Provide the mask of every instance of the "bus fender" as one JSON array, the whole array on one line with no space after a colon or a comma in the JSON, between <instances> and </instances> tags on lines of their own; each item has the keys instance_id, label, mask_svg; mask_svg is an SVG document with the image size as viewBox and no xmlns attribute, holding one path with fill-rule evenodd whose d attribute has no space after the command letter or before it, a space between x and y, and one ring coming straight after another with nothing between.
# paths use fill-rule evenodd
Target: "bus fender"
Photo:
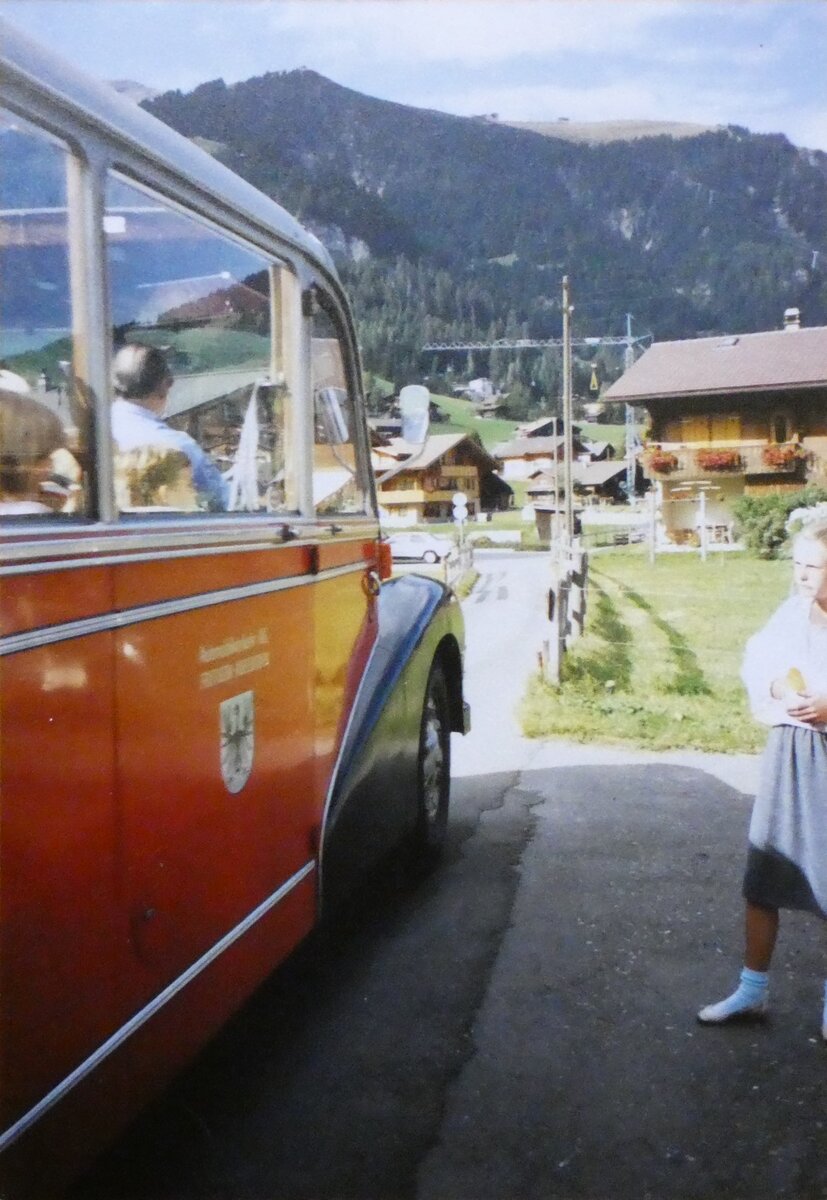
<instances>
[{"instance_id":1,"label":"bus fender","mask_svg":"<svg viewBox=\"0 0 827 1200\"><path fill-rule=\"evenodd\" d=\"M430 671L436 658L443 667L449 692L452 729L464 733L467 727L462 692L462 663L464 648L464 628L459 603L452 591L439 581L411 574L384 583L377 599L379 632L359 688L351 719L344 735L328 793L320 842L320 892L325 908L351 889L361 872L404 838L416 821L416 769L422 706Z\"/></svg>"}]
</instances>

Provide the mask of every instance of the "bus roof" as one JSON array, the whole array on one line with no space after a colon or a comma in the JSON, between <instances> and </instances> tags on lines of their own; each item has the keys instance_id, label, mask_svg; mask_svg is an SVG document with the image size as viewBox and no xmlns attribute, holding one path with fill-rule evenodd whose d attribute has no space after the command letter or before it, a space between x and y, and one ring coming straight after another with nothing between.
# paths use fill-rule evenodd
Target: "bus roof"
<instances>
[{"instance_id":1,"label":"bus roof","mask_svg":"<svg viewBox=\"0 0 827 1200\"><path fill-rule=\"evenodd\" d=\"M151 156L158 165L174 172L224 206L230 205L319 265L338 282L338 276L329 253L319 240L282 207L200 148L106 84L85 74L60 57L24 35L4 19L0 19L0 63L5 80L16 80L27 90L49 96L81 117L85 116L107 131L115 143Z\"/></svg>"}]
</instances>

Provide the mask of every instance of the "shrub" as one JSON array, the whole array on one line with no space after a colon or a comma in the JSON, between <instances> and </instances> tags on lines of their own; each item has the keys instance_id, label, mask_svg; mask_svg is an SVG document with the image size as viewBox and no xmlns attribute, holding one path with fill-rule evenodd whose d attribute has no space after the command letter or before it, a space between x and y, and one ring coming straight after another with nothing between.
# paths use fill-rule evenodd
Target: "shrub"
<instances>
[{"instance_id":1,"label":"shrub","mask_svg":"<svg viewBox=\"0 0 827 1200\"><path fill-rule=\"evenodd\" d=\"M762 496L744 496L735 503L734 509L737 525L737 536L743 541L750 552L761 558L769 559L778 557L788 538L786 523L794 509L810 507L827 500L827 490L813 485L799 490Z\"/></svg>"}]
</instances>

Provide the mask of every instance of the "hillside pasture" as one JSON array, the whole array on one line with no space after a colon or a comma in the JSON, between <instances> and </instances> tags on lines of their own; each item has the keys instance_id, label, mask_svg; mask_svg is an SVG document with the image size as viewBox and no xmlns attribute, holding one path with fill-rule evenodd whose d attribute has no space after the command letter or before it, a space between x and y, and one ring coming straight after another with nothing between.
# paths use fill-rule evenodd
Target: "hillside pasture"
<instances>
[{"instance_id":1,"label":"hillside pasture","mask_svg":"<svg viewBox=\"0 0 827 1200\"><path fill-rule=\"evenodd\" d=\"M480 418L472 401L463 398L436 394L431 397L441 411L447 415L449 421L432 424L432 433L459 432L477 433L486 449L490 451L492 447L513 437L517 425L514 421L496 418Z\"/></svg>"},{"instance_id":2,"label":"hillside pasture","mask_svg":"<svg viewBox=\"0 0 827 1200\"><path fill-rule=\"evenodd\" d=\"M645 120L573 121L563 118L556 121L501 121L504 125L537 133L547 137L593 145L597 145L620 141L626 142L649 137L691 138L722 128L719 126L689 122Z\"/></svg>"}]
</instances>

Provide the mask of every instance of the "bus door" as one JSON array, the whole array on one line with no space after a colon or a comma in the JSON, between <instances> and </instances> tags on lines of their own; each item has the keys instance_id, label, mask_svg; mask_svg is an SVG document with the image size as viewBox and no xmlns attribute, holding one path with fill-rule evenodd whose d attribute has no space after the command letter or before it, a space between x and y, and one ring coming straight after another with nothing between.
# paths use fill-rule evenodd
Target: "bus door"
<instances>
[{"instance_id":1,"label":"bus door","mask_svg":"<svg viewBox=\"0 0 827 1200\"><path fill-rule=\"evenodd\" d=\"M314 592L315 662L315 714L317 787L322 795L328 790L336 755L377 632L376 599L379 583L376 567L377 522L368 515L371 506L363 468L368 453L355 396L355 382L349 374L345 337L332 305L320 293L312 315L311 370L315 425L313 456L313 499L319 535L318 557L320 577Z\"/></svg>"},{"instance_id":2,"label":"bus door","mask_svg":"<svg viewBox=\"0 0 827 1200\"><path fill-rule=\"evenodd\" d=\"M123 836L126 921L134 953L132 994L147 1000L223 954L236 959L236 974L253 979L260 973L261 939L267 939L270 962L308 931L315 916L313 729L313 553L301 538L286 537L298 503L289 446L295 356L287 343L299 297L290 271L121 178L112 178L107 193L106 225L116 377L122 347L153 347L164 354L173 380L166 399L165 422L179 437L172 449L141 442L144 417L118 396L112 404L115 492L128 553L113 567L113 600L120 617L115 656L117 778ZM253 913L260 930L243 940Z\"/></svg>"}]
</instances>

